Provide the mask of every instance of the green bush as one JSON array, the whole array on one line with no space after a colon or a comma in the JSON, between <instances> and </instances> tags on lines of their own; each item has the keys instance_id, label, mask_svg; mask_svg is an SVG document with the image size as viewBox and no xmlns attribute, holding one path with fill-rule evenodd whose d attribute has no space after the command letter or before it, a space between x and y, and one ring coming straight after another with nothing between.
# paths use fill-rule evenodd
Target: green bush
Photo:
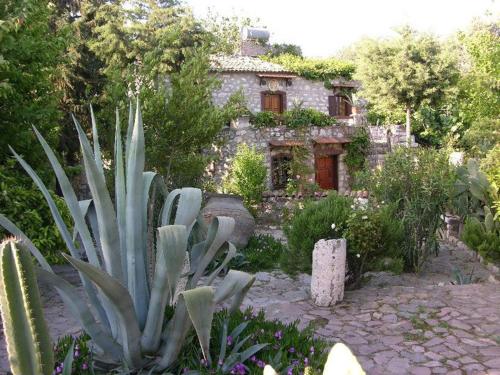
<instances>
[{"instance_id":1,"label":"green bush","mask_svg":"<svg viewBox=\"0 0 500 375\"><path fill-rule=\"evenodd\" d=\"M240 352L253 345L260 343L268 345L243 363L247 374L262 374L264 365L269 363L280 373L291 373L295 375L303 373L306 364L314 370L322 369L327 358L329 344L322 340L314 338L313 327L309 327L304 330L298 330L297 323L285 324L277 320L267 322L263 311L256 313L250 308L243 312L238 311L232 314L222 311L215 313L212 331L212 340L210 340L210 350L215 365L220 352L220 346L224 321L229 318L228 333L242 323L248 324L241 335L250 337L241 348ZM202 374L220 373L204 366L203 357L196 336L192 333L178 359L178 367L172 373L181 374L186 370L198 371ZM228 346L226 350L232 350L233 344Z\"/></svg>"},{"instance_id":2,"label":"green bush","mask_svg":"<svg viewBox=\"0 0 500 375\"><path fill-rule=\"evenodd\" d=\"M389 205L380 205L373 202L368 203L353 210L347 221L347 230L345 236L347 240L347 259L350 283L357 283L362 275L364 271L395 271L400 274L402 259L401 249L404 242L404 237L402 225L394 216L394 208Z\"/></svg>"},{"instance_id":3,"label":"green bush","mask_svg":"<svg viewBox=\"0 0 500 375\"><path fill-rule=\"evenodd\" d=\"M334 190L325 198L321 200L309 202L302 208L300 206L296 208L290 220L285 223L284 230L288 240L289 251L285 252L281 258L281 266L287 273L306 272L311 272L312 260L312 252L314 248L314 244L320 239L333 238L341 238L347 227L347 220L351 212L351 206L353 202L351 198L338 195Z\"/></svg>"},{"instance_id":4,"label":"green bush","mask_svg":"<svg viewBox=\"0 0 500 375\"><path fill-rule=\"evenodd\" d=\"M274 127L279 125L281 121L281 117L278 113L267 111L263 111L259 112L250 114L250 122L253 126L257 128L268 127Z\"/></svg>"},{"instance_id":5,"label":"green bush","mask_svg":"<svg viewBox=\"0 0 500 375\"><path fill-rule=\"evenodd\" d=\"M500 232L497 227L492 230L487 230L484 224L474 217L468 217L466 220L461 237L462 241L468 246L489 261L498 262L500 261Z\"/></svg>"},{"instance_id":6,"label":"green bush","mask_svg":"<svg viewBox=\"0 0 500 375\"><path fill-rule=\"evenodd\" d=\"M66 263L60 252L67 252L65 244L51 215L50 210L43 196L29 179L7 168L0 166L0 213L6 217L23 230L45 257L49 263L58 264ZM51 194L66 224L70 226L71 221L69 212L63 199L52 193ZM8 232L0 228L0 237L8 236Z\"/></svg>"},{"instance_id":7,"label":"green bush","mask_svg":"<svg viewBox=\"0 0 500 375\"><path fill-rule=\"evenodd\" d=\"M265 190L266 186L267 168L265 164L265 157L263 153L257 152L254 148L248 147L245 143L238 146L236 154L232 162L230 172L224 182L224 190L242 196L246 205L253 205L259 203L262 199L262 194Z\"/></svg>"},{"instance_id":8,"label":"green bush","mask_svg":"<svg viewBox=\"0 0 500 375\"><path fill-rule=\"evenodd\" d=\"M489 182L496 185L497 189L500 188L500 144L497 144L495 147L488 151L484 159L480 160L480 168L482 172L486 174Z\"/></svg>"},{"instance_id":9,"label":"green bush","mask_svg":"<svg viewBox=\"0 0 500 375\"><path fill-rule=\"evenodd\" d=\"M406 240L403 247L405 263L405 268L418 272L430 253L438 251L437 231L443 224L443 216L447 205L450 199L454 175L449 165L447 156L442 152L431 149L422 149L399 148L387 156L383 167L372 172L368 182L368 188L378 201L395 204L395 217L401 221Z\"/></svg>"},{"instance_id":10,"label":"green bush","mask_svg":"<svg viewBox=\"0 0 500 375\"><path fill-rule=\"evenodd\" d=\"M237 269L249 272L254 272L267 271L279 268L279 259L286 250L286 246L281 242L270 235L255 235L250 238L247 247L240 252L241 258L234 260L235 264L229 266L232 269Z\"/></svg>"},{"instance_id":11,"label":"green bush","mask_svg":"<svg viewBox=\"0 0 500 375\"><path fill-rule=\"evenodd\" d=\"M298 107L284 112L283 117L283 124L291 128L296 128L313 125L314 126L322 127L334 125L336 124L336 119L324 113L319 111L312 108L304 108Z\"/></svg>"}]
</instances>

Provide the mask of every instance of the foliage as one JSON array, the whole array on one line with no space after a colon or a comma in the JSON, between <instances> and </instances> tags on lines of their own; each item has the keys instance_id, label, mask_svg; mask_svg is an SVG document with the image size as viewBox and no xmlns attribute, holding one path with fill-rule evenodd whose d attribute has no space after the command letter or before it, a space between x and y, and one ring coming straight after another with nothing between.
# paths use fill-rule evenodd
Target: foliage
<instances>
[{"instance_id":1,"label":"foliage","mask_svg":"<svg viewBox=\"0 0 500 375\"><path fill-rule=\"evenodd\" d=\"M54 367L54 360L48 328L44 316L34 267L27 247L18 240L14 239L7 239L0 244L0 305L9 361L13 375L51 375Z\"/></svg>"},{"instance_id":2,"label":"foliage","mask_svg":"<svg viewBox=\"0 0 500 375\"><path fill-rule=\"evenodd\" d=\"M455 280L451 282L455 285L466 285L474 283L476 279L473 275L474 267L473 267L468 275L465 275L460 269L456 268L453 271L453 275Z\"/></svg>"},{"instance_id":3,"label":"foliage","mask_svg":"<svg viewBox=\"0 0 500 375\"><path fill-rule=\"evenodd\" d=\"M69 335L58 338L57 342L54 346L55 362L55 375L62 374L64 366L61 366L64 362L69 351L71 353L73 358L71 374L86 375L94 374L92 362L92 352L87 343L91 338L86 334L84 333L76 337Z\"/></svg>"},{"instance_id":4,"label":"foliage","mask_svg":"<svg viewBox=\"0 0 500 375\"><path fill-rule=\"evenodd\" d=\"M282 43L275 43L271 45L270 50L267 55L268 56L272 58L274 58L281 55L290 55L300 57L302 57L302 50L300 46L292 44Z\"/></svg>"},{"instance_id":5,"label":"foliage","mask_svg":"<svg viewBox=\"0 0 500 375\"><path fill-rule=\"evenodd\" d=\"M472 249L476 251L487 260L496 262L500 262L500 227L498 224L492 228L487 228L485 224L475 217L467 217L461 236L462 241Z\"/></svg>"},{"instance_id":6,"label":"foliage","mask_svg":"<svg viewBox=\"0 0 500 375\"><path fill-rule=\"evenodd\" d=\"M41 155L33 146L36 141L31 129L32 124L36 124L52 145L56 143L59 129L56 125L59 115L57 107L59 92L54 84L65 45L64 32L55 28L51 23L55 12L48 2L32 0L8 0L1 3L0 10L0 111L0 164L4 164L10 155L7 145L11 144L31 162L38 162Z\"/></svg>"},{"instance_id":7,"label":"foliage","mask_svg":"<svg viewBox=\"0 0 500 375\"><path fill-rule=\"evenodd\" d=\"M290 128L298 128L311 125L312 126L324 127L334 125L336 124L336 119L324 113L312 108L302 108L302 105L298 105L290 110L284 112L282 116L282 120L283 124Z\"/></svg>"},{"instance_id":8,"label":"foliage","mask_svg":"<svg viewBox=\"0 0 500 375\"><path fill-rule=\"evenodd\" d=\"M312 195L312 194L320 189L318 185L310 180L310 176L314 171L310 164L310 154L308 148L301 146L296 146L291 148L291 160L288 164L289 168L290 177L287 182L286 189L286 193L290 195L296 195L298 194L306 196ZM307 140L304 138L304 145Z\"/></svg>"},{"instance_id":9,"label":"foliage","mask_svg":"<svg viewBox=\"0 0 500 375\"><path fill-rule=\"evenodd\" d=\"M240 144L238 148L231 165L229 174L224 182L224 190L242 196L246 205L254 205L258 203L262 200L262 195L265 190L266 186L267 168L265 164L265 155L257 151L253 147L249 147L245 144Z\"/></svg>"},{"instance_id":10,"label":"foliage","mask_svg":"<svg viewBox=\"0 0 500 375\"><path fill-rule=\"evenodd\" d=\"M404 242L403 228L401 224L395 217L394 206L388 205L381 205L370 201L365 204L357 203L354 208L347 221L347 229L345 235L347 242L347 261L349 273L349 282L357 285L364 271L378 270L397 269L398 260L402 258L401 247Z\"/></svg>"},{"instance_id":11,"label":"foliage","mask_svg":"<svg viewBox=\"0 0 500 375\"><path fill-rule=\"evenodd\" d=\"M282 125L295 129L310 126L314 126L323 127L335 125L337 123L335 118L321 112L312 108L303 108L299 105L292 109L284 112L283 114L267 111L258 112L250 115L250 122L255 128L270 127L274 127Z\"/></svg>"},{"instance_id":12,"label":"foliage","mask_svg":"<svg viewBox=\"0 0 500 375\"><path fill-rule=\"evenodd\" d=\"M468 159L467 165L457 167L456 172L457 178L454 185L452 206L455 212L463 218L467 216L474 216L483 220L485 217L485 209L492 210L498 220L495 210L500 199L499 194L499 188L494 183L490 183L486 174L480 170L478 161L474 159Z\"/></svg>"},{"instance_id":13,"label":"foliage","mask_svg":"<svg viewBox=\"0 0 500 375\"><path fill-rule=\"evenodd\" d=\"M87 178L92 195L92 202L80 203L55 155L41 135L36 133L53 168L73 219L82 251L89 260L84 261L45 186L28 164L15 152L15 157L32 178L51 207L54 218L71 254L64 257L78 270L92 310L73 286L55 274L40 252L19 229L4 217L0 215L0 224L23 240L40 265L37 276L56 288L100 353L106 356L96 356L100 362L112 366L138 370L144 368L161 371L171 366L176 361L190 327L194 327L206 360L211 361L208 351L212 319L216 304L232 298L231 312L236 310L256 278L239 271L229 271L216 290L209 285L236 253L235 246L227 242L235 226L234 218L216 217L207 230L199 218L202 196L200 190L191 188L176 189L166 196L162 180L154 173L144 171L145 149L142 119L138 101L135 112L131 109L128 136L125 145L126 164L124 162L120 126L120 121L116 120L114 206L106 185L96 125L93 129L93 150L81 126L75 121L81 145ZM198 284L215 255L226 250L227 254L223 264L210 274L203 287ZM190 259L191 268L183 291L175 295L186 257ZM170 322L164 321L164 312L167 305L172 305L177 298L175 313ZM163 205L160 216L154 212L154 197L158 194ZM153 258L154 274L149 277L149 257ZM99 288L94 289L89 280ZM87 226L86 217L91 225Z\"/></svg>"},{"instance_id":14,"label":"foliage","mask_svg":"<svg viewBox=\"0 0 500 375\"><path fill-rule=\"evenodd\" d=\"M66 248L64 242L53 219L48 206L44 201L43 196L29 179L15 171L13 167L5 167L0 166L0 213L10 218L14 224L23 229L25 234L32 240L36 247L40 248L48 261L52 264L60 264L66 262L60 253ZM50 194L61 214L66 225L69 227L71 222L69 212L66 207L63 199L52 192ZM3 237L8 233L0 227L0 237ZM13 164L12 158L7 164Z\"/></svg>"},{"instance_id":15,"label":"foliage","mask_svg":"<svg viewBox=\"0 0 500 375\"><path fill-rule=\"evenodd\" d=\"M307 202L302 208L300 206L296 208L291 218L285 223L284 230L288 240L289 250L283 254L281 261L282 267L287 273L306 272L311 272L312 258L312 252L314 248L314 244L320 239L333 238L341 238L347 228L347 221L351 211L352 200L350 198L341 196L333 190L327 197L318 201Z\"/></svg>"},{"instance_id":16,"label":"foliage","mask_svg":"<svg viewBox=\"0 0 500 375\"><path fill-rule=\"evenodd\" d=\"M435 37L425 34L418 34L406 26L400 30L397 37L389 40L367 40L363 45L358 57L356 69L356 78L364 82L361 95L369 101L376 112L390 112L395 109L406 111L409 122L412 114L418 111L422 104L427 103L433 104L439 102L444 96L447 89L455 83L458 77L458 73L454 56L445 51Z\"/></svg>"},{"instance_id":17,"label":"foliage","mask_svg":"<svg viewBox=\"0 0 500 375\"><path fill-rule=\"evenodd\" d=\"M328 58L324 59L314 58L305 58L291 54L284 54L274 57L263 57L264 60L282 65L286 69L310 80L317 80L327 82L340 78L351 79L355 69L354 65L352 63L339 60L335 58Z\"/></svg>"},{"instance_id":18,"label":"foliage","mask_svg":"<svg viewBox=\"0 0 500 375\"><path fill-rule=\"evenodd\" d=\"M423 149L399 148L386 156L383 168L373 171L368 184L368 189L378 201L396 205L395 217L401 221L406 239L403 246L405 263L405 268L418 272L431 252L438 252L438 246L436 233L443 223L442 217L451 195L453 176L445 153L430 149Z\"/></svg>"},{"instance_id":19,"label":"foliage","mask_svg":"<svg viewBox=\"0 0 500 375\"><path fill-rule=\"evenodd\" d=\"M500 139L498 144L490 150L480 162L480 169L486 176L491 185L495 185L500 188Z\"/></svg>"},{"instance_id":20,"label":"foliage","mask_svg":"<svg viewBox=\"0 0 500 375\"><path fill-rule=\"evenodd\" d=\"M257 272L274 270L274 269L279 268L279 260L283 253L286 252L286 246L281 242L270 235L253 235L250 239L245 249L240 252L241 259L235 256L235 260L232 264L232 268L242 270L248 272Z\"/></svg>"},{"instance_id":21,"label":"foliage","mask_svg":"<svg viewBox=\"0 0 500 375\"><path fill-rule=\"evenodd\" d=\"M258 128L267 127L272 127L279 126L281 122L281 116L277 113L269 111L263 111L259 112L250 114L250 122L253 126Z\"/></svg>"},{"instance_id":22,"label":"foliage","mask_svg":"<svg viewBox=\"0 0 500 375\"><path fill-rule=\"evenodd\" d=\"M278 320L270 321L265 320L264 311L256 312L249 308L242 312L238 311L229 315L227 311L217 312L214 317L213 334L214 340L212 340L210 349L213 357L217 358L220 352L221 340L223 336L224 322L228 321L228 333L232 331L243 323L247 324L244 330L244 336L250 336L248 341L244 343L240 351L244 350L255 344L269 344L241 365L246 368L246 373L252 374L262 373L263 366L270 364L279 371L285 373L289 370L294 374L302 372L306 364L314 369L320 369L326 361L326 351L329 344L319 339L315 339L313 333L313 327L309 327L304 330L298 330L297 323L285 324ZM187 340L187 345L180 355L177 374L181 374L184 369L198 371L202 374L213 373L211 369L204 366L204 362L200 361L203 357L195 342L196 338L192 334ZM234 340L229 340L228 350L235 345Z\"/></svg>"},{"instance_id":23,"label":"foliage","mask_svg":"<svg viewBox=\"0 0 500 375\"><path fill-rule=\"evenodd\" d=\"M366 166L367 157L369 152L370 143L369 132L365 127L361 127L357 129L350 142L345 145L345 148L347 153L344 159L344 163L345 163L348 169L350 175L353 176L357 172L363 170Z\"/></svg>"},{"instance_id":24,"label":"foliage","mask_svg":"<svg viewBox=\"0 0 500 375\"><path fill-rule=\"evenodd\" d=\"M462 143L466 149L469 156L476 157L484 157L488 152L490 150L500 143L500 119L495 118L493 119L482 119L472 124L470 128L465 132L462 139Z\"/></svg>"},{"instance_id":25,"label":"foliage","mask_svg":"<svg viewBox=\"0 0 500 375\"><path fill-rule=\"evenodd\" d=\"M498 20L492 22L475 20L469 29L458 34L458 43L463 57L461 77L458 86L460 99L458 103L460 113L464 123L468 127L484 126L484 121L498 119L500 112L500 98L498 94L498 78L500 74L500 37Z\"/></svg>"}]
</instances>

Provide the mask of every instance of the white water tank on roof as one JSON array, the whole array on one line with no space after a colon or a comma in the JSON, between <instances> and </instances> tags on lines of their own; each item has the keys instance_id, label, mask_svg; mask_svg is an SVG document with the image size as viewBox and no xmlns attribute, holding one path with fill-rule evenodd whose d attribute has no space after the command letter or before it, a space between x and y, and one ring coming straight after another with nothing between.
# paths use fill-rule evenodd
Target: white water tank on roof
<instances>
[{"instance_id":1,"label":"white water tank on roof","mask_svg":"<svg viewBox=\"0 0 500 375\"><path fill-rule=\"evenodd\" d=\"M260 40L266 42L268 41L270 37L270 32L266 29L262 28L248 27L246 26L242 28L241 33L242 40Z\"/></svg>"}]
</instances>

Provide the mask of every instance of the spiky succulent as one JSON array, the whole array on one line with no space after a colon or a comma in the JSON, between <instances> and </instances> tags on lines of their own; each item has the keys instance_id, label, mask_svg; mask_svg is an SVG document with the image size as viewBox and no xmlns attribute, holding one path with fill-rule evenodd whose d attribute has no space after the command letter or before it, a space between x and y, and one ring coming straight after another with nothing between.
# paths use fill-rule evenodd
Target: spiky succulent
<instances>
[{"instance_id":1,"label":"spiky succulent","mask_svg":"<svg viewBox=\"0 0 500 375\"><path fill-rule=\"evenodd\" d=\"M231 309L237 309L254 280L254 276L238 271L229 271L216 289L210 285L235 254L235 248L228 240L236 223L230 217L215 217L207 229L199 216L202 200L201 190L192 188L175 189L168 194L161 178L155 172L144 172L145 158L144 130L138 101L135 109L130 108L124 159L119 117L117 111L114 164L114 204L107 187L98 139L96 122L92 111L93 148L78 122L74 119L81 146L85 171L91 194L92 200L79 201L65 173L56 156L39 132L34 130L52 166L73 219L74 231L71 235L46 187L33 169L12 149L13 154L34 181L45 197L61 234L71 255L65 257L78 271L92 310L71 284L55 274L40 252L19 228L0 214L0 225L22 239L40 265L38 276L56 288L65 303L92 339L99 361L116 366L123 364L129 369L149 368L159 372L171 366L177 358L189 329L194 326L206 361L210 361L209 344L212 319L216 304L232 299ZM225 255L225 261L207 277L203 277L213 258ZM152 196L159 196L162 202L160 215L154 215ZM174 316L167 322L164 318L166 305L173 305L176 300ZM177 286L182 284L186 286L182 291Z\"/></svg>"}]
</instances>

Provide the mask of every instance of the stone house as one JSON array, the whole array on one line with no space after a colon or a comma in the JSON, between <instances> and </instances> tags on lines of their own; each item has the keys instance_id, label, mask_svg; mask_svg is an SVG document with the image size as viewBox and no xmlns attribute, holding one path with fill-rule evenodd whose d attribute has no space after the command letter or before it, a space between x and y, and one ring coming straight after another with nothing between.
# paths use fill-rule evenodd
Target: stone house
<instances>
[{"instance_id":1,"label":"stone house","mask_svg":"<svg viewBox=\"0 0 500 375\"><path fill-rule=\"evenodd\" d=\"M249 110L253 113L264 111L281 113L299 104L303 108L312 108L337 119L338 124L326 127L310 126L300 130L279 126L271 128L254 128L246 115L230 123L222 132L223 146L213 148L218 158L209 166L208 173L220 187L222 180L229 169L231 160L236 153L237 145L244 143L264 153L269 169L267 187L268 191L279 191L284 189L287 181L291 177L289 167L293 154L293 148L299 146L307 149L310 156L307 161L311 173L307 178L309 182L315 182L323 189L335 189L342 193L349 190L349 175L344 162L345 146L349 142L357 127L366 124L365 116L354 109L345 93L347 89L353 91L359 86L358 82L341 79L332 80L328 86L324 82L305 79L277 64L261 60L258 55L265 53L265 43L269 35L266 30L251 29L244 31L240 55L219 55L211 57L212 70L222 82L220 88L213 93L213 99L216 105L223 106L234 92L242 90ZM399 126L384 128L368 126L372 146L369 158L372 167L382 163L384 155L392 145L404 143L404 129Z\"/></svg>"}]
</instances>

